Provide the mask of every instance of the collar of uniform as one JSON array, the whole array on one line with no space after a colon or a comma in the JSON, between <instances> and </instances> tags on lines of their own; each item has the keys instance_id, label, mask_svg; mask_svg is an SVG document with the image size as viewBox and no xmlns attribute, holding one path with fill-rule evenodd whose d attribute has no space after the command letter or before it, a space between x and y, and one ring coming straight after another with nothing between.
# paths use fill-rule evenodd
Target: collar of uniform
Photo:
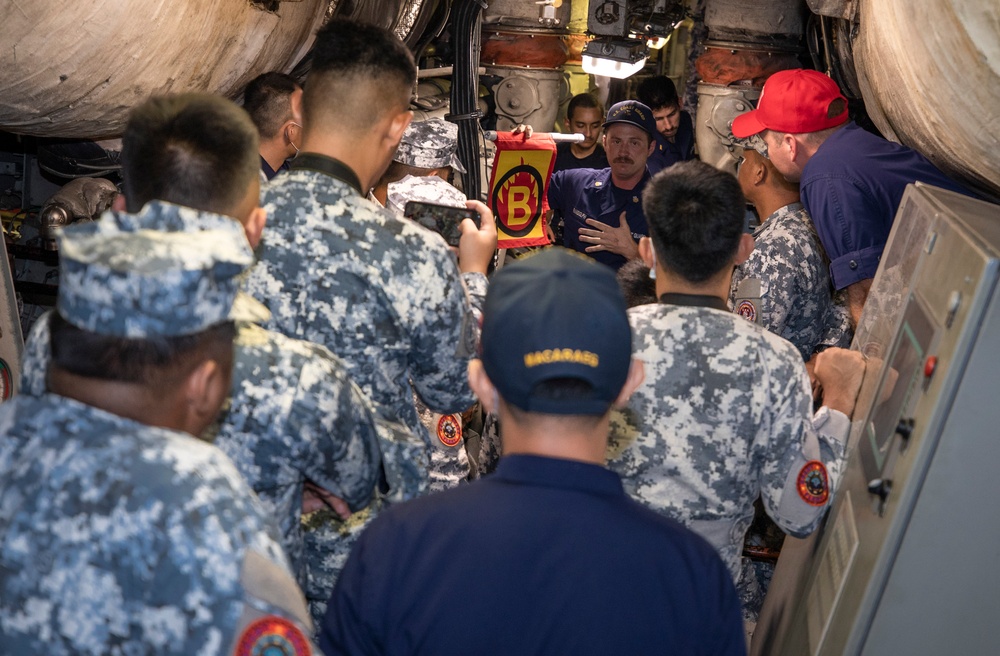
<instances>
[{"instance_id":1,"label":"collar of uniform","mask_svg":"<svg viewBox=\"0 0 1000 656\"><path fill-rule=\"evenodd\" d=\"M504 481L517 484L577 490L589 493L608 495L623 495L624 492L620 477L603 466L577 461L531 455L518 454L505 456L501 459L495 472L488 479L496 481Z\"/></svg>"},{"instance_id":2,"label":"collar of uniform","mask_svg":"<svg viewBox=\"0 0 1000 656\"><path fill-rule=\"evenodd\" d=\"M725 300L718 297L705 295L695 295L675 293L666 293L659 296L660 303L680 306L703 307L725 311L730 312Z\"/></svg>"},{"instance_id":3,"label":"collar of uniform","mask_svg":"<svg viewBox=\"0 0 1000 656\"><path fill-rule=\"evenodd\" d=\"M263 156L260 156L261 168L268 181L276 175L277 171L274 170Z\"/></svg>"},{"instance_id":4,"label":"collar of uniform","mask_svg":"<svg viewBox=\"0 0 1000 656\"><path fill-rule=\"evenodd\" d=\"M795 214L802 211L805 208L801 202L793 202L778 209L770 215L757 227L753 233L755 239L769 230L778 223L784 217Z\"/></svg>"},{"instance_id":5,"label":"collar of uniform","mask_svg":"<svg viewBox=\"0 0 1000 656\"><path fill-rule=\"evenodd\" d=\"M339 179L353 188L362 196L366 195L361 187L361 183L355 172L343 162L334 158L321 154L309 152L304 152L293 160L291 166L291 170L312 170Z\"/></svg>"}]
</instances>

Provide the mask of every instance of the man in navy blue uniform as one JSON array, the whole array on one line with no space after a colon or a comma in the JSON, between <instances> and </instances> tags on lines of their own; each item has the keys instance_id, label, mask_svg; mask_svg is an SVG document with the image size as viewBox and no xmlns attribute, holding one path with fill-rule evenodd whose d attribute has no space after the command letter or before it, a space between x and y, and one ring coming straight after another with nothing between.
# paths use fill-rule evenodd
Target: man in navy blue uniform
<instances>
[{"instance_id":1,"label":"man in navy blue uniform","mask_svg":"<svg viewBox=\"0 0 1000 656\"><path fill-rule=\"evenodd\" d=\"M652 110L657 129L654 137L657 145L647 164L649 170L653 174L678 162L694 159L695 138L692 119L689 113L682 110L680 101L674 82L662 74L643 80L636 89L637 99Z\"/></svg>"},{"instance_id":2,"label":"man in navy blue uniform","mask_svg":"<svg viewBox=\"0 0 1000 656\"><path fill-rule=\"evenodd\" d=\"M470 384L488 411L499 411L505 452L495 473L474 483L394 507L379 517L362 535L337 583L322 630L322 649L328 654L638 654L642 653L741 654L745 652L738 602L728 573L712 547L679 524L649 511L627 497L619 477L604 467L611 407L621 406L643 378L641 363L631 358L631 333L622 296L611 270L556 247L501 268L491 282L484 310L481 359L469 363ZM476 613L461 613L474 599Z\"/></svg>"},{"instance_id":3,"label":"man in navy blue uniform","mask_svg":"<svg viewBox=\"0 0 1000 656\"><path fill-rule=\"evenodd\" d=\"M610 167L597 170L577 169L555 172L550 180L547 199L554 215L549 225L562 224L562 244L568 248L584 253L617 270L627 261L638 257L637 241L649 233L641 202L642 191L650 177L646 164L655 147L656 124L650 109L638 101L628 100L613 105L604 124L605 132L603 141Z\"/></svg>"},{"instance_id":4,"label":"man in navy blue uniform","mask_svg":"<svg viewBox=\"0 0 1000 656\"><path fill-rule=\"evenodd\" d=\"M848 119L847 102L834 81L822 73L805 68L776 72L765 83L757 109L737 117L732 124L733 134L740 139L760 133L767 144L770 161L788 180L800 183L802 203L812 218L821 241L831 261L830 274L836 290L846 289L852 320L856 324L869 291L906 185L917 181L966 194L970 193L945 175L920 153L867 132Z\"/></svg>"}]
</instances>

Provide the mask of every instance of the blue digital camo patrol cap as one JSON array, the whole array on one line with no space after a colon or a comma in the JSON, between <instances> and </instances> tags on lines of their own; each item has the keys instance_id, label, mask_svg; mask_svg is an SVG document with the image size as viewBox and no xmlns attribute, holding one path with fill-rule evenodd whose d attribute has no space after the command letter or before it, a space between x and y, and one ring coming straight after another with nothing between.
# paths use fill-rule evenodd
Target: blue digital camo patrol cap
<instances>
[{"instance_id":1,"label":"blue digital camo patrol cap","mask_svg":"<svg viewBox=\"0 0 1000 656\"><path fill-rule=\"evenodd\" d=\"M768 154L768 146L766 142L760 134L755 134L745 138L740 138L730 134L730 141L737 147L747 150L755 150L766 159L769 159Z\"/></svg>"},{"instance_id":2,"label":"blue digital camo patrol cap","mask_svg":"<svg viewBox=\"0 0 1000 656\"><path fill-rule=\"evenodd\" d=\"M656 123L651 110L647 105L635 100L625 100L614 105L610 108L603 126L605 127L617 123L625 123L633 125L645 131L652 138L657 133Z\"/></svg>"},{"instance_id":3,"label":"blue digital camo patrol cap","mask_svg":"<svg viewBox=\"0 0 1000 656\"><path fill-rule=\"evenodd\" d=\"M456 125L437 118L433 118L423 121L410 123L403 136L393 159L400 163L419 168L428 169L441 168L450 166L460 173L466 173L466 169L456 155L458 144L458 130Z\"/></svg>"},{"instance_id":4,"label":"blue digital camo patrol cap","mask_svg":"<svg viewBox=\"0 0 1000 656\"><path fill-rule=\"evenodd\" d=\"M137 214L107 212L96 222L72 225L62 230L59 237L60 275L57 310L64 319L78 328L103 335L130 338L195 334L230 318L238 288L239 276L254 260L242 225L233 219L153 200Z\"/></svg>"},{"instance_id":5,"label":"blue digital camo patrol cap","mask_svg":"<svg viewBox=\"0 0 1000 656\"><path fill-rule=\"evenodd\" d=\"M485 303L481 342L483 366L492 383L506 402L524 411L560 415L604 415L623 389L630 368L632 338L624 299L612 270L582 255L557 247L517 261L499 270L491 280ZM538 383L556 378L574 379L588 383L589 390L550 398L537 394Z\"/></svg>"}]
</instances>

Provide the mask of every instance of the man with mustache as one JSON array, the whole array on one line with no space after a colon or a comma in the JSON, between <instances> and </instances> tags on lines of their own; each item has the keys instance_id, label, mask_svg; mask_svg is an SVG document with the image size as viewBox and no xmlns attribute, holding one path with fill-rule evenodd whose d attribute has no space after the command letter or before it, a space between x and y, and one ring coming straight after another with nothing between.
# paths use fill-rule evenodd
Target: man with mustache
<instances>
[{"instance_id":1,"label":"man with mustache","mask_svg":"<svg viewBox=\"0 0 1000 656\"><path fill-rule=\"evenodd\" d=\"M610 166L604 169L575 169L556 172L551 178L548 193L548 200L555 221L561 220L564 226L562 244L568 248L584 253L617 270L629 260L638 257L637 240L649 234L641 203L641 193L650 177L645 164L656 146L654 139L656 124L651 110L639 101L627 100L613 105L604 124L603 144Z\"/></svg>"}]
</instances>

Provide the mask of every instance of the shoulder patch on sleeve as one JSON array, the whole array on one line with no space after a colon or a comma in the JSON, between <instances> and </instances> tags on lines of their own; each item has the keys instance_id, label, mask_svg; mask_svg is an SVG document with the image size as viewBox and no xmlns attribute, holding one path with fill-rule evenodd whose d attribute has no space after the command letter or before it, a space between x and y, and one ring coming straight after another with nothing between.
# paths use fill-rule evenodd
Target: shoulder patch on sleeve
<instances>
[{"instance_id":1,"label":"shoulder patch on sleeve","mask_svg":"<svg viewBox=\"0 0 1000 656\"><path fill-rule=\"evenodd\" d=\"M800 470L797 480L797 489L802 500L813 506L823 506L829 499L829 490L827 470L822 462L814 460L809 462Z\"/></svg>"},{"instance_id":2,"label":"shoulder patch on sleeve","mask_svg":"<svg viewBox=\"0 0 1000 656\"><path fill-rule=\"evenodd\" d=\"M462 427L457 415L441 415L437 423L437 436L441 443L448 447L455 447L462 441Z\"/></svg>"},{"instance_id":3,"label":"shoulder patch on sleeve","mask_svg":"<svg viewBox=\"0 0 1000 656\"><path fill-rule=\"evenodd\" d=\"M738 314L745 319L753 323L756 323L757 313L756 305L750 300L742 300L737 307L737 314Z\"/></svg>"},{"instance_id":4,"label":"shoulder patch on sleeve","mask_svg":"<svg viewBox=\"0 0 1000 656\"><path fill-rule=\"evenodd\" d=\"M741 316L752 323L760 323L761 318L759 310L762 296L762 284L759 278L750 277L746 278L739 282L735 296L734 302L735 306L735 313Z\"/></svg>"},{"instance_id":5,"label":"shoulder patch on sleeve","mask_svg":"<svg viewBox=\"0 0 1000 656\"><path fill-rule=\"evenodd\" d=\"M308 640L294 623L282 617L271 615L267 615L252 622L243 632L234 651L234 656L311 656L312 650Z\"/></svg>"}]
</instances>

